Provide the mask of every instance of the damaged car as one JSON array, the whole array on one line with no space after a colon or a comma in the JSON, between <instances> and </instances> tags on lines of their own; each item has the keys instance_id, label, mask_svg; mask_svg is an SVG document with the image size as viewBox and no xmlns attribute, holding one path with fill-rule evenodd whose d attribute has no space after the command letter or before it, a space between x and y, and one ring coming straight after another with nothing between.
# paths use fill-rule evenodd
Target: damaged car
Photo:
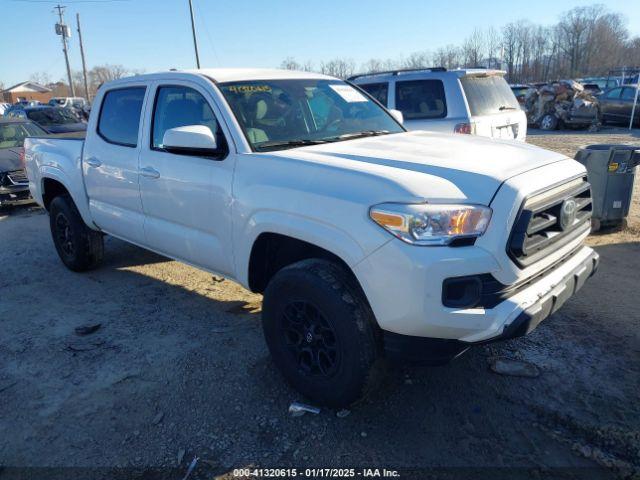
<instances>
[{"instance_id":1,"label":"damaged car","mask_svg":"<svg viewBox=\"0 0 640 480\"><path fill-rule=\"evenodd\" d=\"M29 186L22 159L24 154L23 144L25 138L33 136L44 136L48 133L33 122L26 120L7 118L0 118L0 207L7 205L21 203L30 199Z\"/></svg>"},{"instance_id":2,"label":"damaged car","mask_svg":"<svg viewBox=\"0 0 640 480\"><path fill-rule=\"evenodd\" d=\"M525 100L525 107L529 124L547 131L559 128L596 128L600 123L599 104L597 98L585 90L581 84L572 80L562 80L547 84L535 90L529 91Z\"/></svg>"}]
</instances>

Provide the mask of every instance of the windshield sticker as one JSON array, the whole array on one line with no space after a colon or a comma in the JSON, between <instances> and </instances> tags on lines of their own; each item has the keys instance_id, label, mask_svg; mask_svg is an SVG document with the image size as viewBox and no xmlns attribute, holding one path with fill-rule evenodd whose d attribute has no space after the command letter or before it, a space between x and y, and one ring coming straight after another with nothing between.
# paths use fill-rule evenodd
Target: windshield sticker
<instances>
[{"instance_id":1,"label":"windshield sticker","mask_svg":"<svg viewBox=\"0 0 640 480\"><path fill-rule=\"evenodd\" d=\"M342 85L329 85L329 87L337 93L343 99L347 102L351 103L360 102L367 102L367 98L358 91L352 87L343 83Z\"/></svg>"},{"instance_id":2,"label":"windshield sticker","mask_svg":"<svg viewBox=\"0 0 640 480\"><path fill-rule=\"evenodd\" d=\"M267 92L271 92L272 88L268 85L233 85L227 88L229 91L235 93L250 93Z\"/></svg>"}]
</instances>

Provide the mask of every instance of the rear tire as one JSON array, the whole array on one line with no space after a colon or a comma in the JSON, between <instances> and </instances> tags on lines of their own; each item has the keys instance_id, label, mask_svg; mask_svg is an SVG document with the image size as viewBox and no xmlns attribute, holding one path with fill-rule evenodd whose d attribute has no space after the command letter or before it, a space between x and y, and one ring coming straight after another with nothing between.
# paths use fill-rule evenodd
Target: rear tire
<instances>
[{"instance_id":1,"label":"rear tire","mask_svg":"<svg viewBox=\"0 0 640 480\"><path fill-rule=\"evenodd\" d=\"M264 295L262 318L265 339L274 361L287 381L297 390L316 404L337 408L349 406L366 396L379 379L382 366L377 328L373 314L363 294L350 275L341 266L325 260L312 259L301 261L284 268L275 275L268 285Z\"/></svg>"},{"instance_id":2,"label":"rear tire","mask_svg":"<svg viewBox=\"0 0 640 480\"><path fill-rule=\"evenodd\" d=\"M104 251L102 234L87 227L79 213L73 201L69 195L61 195L53 199L49 207L50 221L50 227L54 244L58 254L66 267L73 271L80 272L96 268L102 260Z\"/></svg>"}]
</instances>

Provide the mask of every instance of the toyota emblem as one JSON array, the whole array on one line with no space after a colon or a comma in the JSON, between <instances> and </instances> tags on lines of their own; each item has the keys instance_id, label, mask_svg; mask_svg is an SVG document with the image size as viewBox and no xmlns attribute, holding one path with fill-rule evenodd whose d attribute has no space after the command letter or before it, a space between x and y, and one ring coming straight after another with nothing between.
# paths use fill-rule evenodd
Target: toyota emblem
<instances>
[{"instance_id":1,"label":"toyota emblem","mask_svg":"<svg viewBox=\"0 0 640 480\"><path fill-rule=\"evenodd\" d=\"M574 198L571 198L564 200L561 206L560 215L560 221L559 221L561 229L564 230L572 226L576 218L577 208L577 204Z\"/></svg>"}]
</instances>

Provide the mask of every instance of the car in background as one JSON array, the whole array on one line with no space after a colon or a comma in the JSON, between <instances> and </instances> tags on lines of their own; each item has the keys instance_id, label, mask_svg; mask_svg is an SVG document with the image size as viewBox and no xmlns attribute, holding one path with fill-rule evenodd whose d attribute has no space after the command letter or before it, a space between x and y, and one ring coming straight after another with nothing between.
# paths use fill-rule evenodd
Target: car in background
<instances>
[{"instance_id":1,"label":"car in background","mask_svg":"<svg viewBox=\"0 0 640 480\"><path fill-rule=\"evenodd\" d=\"M597 97L602 94L603 91L601 87L596 83L583 83L584 91L596 97Z\"/></svg>"},{"instance_id":2,"label":"car in background","mask_svg":"<svg viewBox=\"0 0 640 480\"><path fill-rule=\"evenodd\" d=\"M22 161L24 139L28 137L47 135L47 132L37 125L26 119L6 118L0 118L0 207L11 204L24 202L30 198L28 181Z\"/></svg>"},{"instance_id":3,"label":"car in background","mask_svg":"<svg viewBox=\"0 0 640 480\"><path fill-rule=\"evenodd\" d=\"M524 105L526 96L528 92L529 92L534 88L529 85L523 84L511 84L510 87L514 94L518 102L521 106Z\"/></svg>"},{"instance_id":4,"label":"car in background","mask_svg":"<svg viewBox=\"0 0 640 480\"><path fill-rule=\"evenodd\" d=\"M54 97L49 100L48 105L69 108L82 109L88 105L88 102L84 98L80 97Z\"/></svg>"},{"instance_id":5,"label":"car in background","mask_svg":"<svg viewBox=\"0 0 640 480\"><path fill-rule=\"evenodd\" d=\"M54 97L48 101L48 105L71 109L79 116L87 121L89 116L90 110L90 104L84 98L80 97Z\"/></svg>"},{"instance_id":6,"label":"car in background","mask_svg":"<svg viewBox=\"0 0 640 480\"><path fill-rule=\"evenodd\" d=\"M4 116L14 116L18 114L18 112L22 111L28 107L32 107L41 105L40 101L30 101L22 100L10 105L4 112Z\"/></svg>"},{"instance_id":7,"label":"car in background","mask_svg":"<svg viewBox=\"0 0 640 480\"><path fill-rule=\"evenodd\" d=\"M637 87L633 86L619 86L607 90L599 96L600 113L602 123L623 123L628 125L630 120L636 95ZM634 116L634 123L640 126L640 105L637 105Z\"/></svg>"},{"instance_id":8,"label":"car in background","mask_svg":"<svg viewBox=\"0 0 640 480\"><path fill-rule=\"evenodd\" d=\"M22 110L11 115L11 117L28 119L36 123L50 133L62 133L81 132L86 131L86 124L72 109L47 106L39 106L37 107L29 107Z\"/></svg>"},{"instance_id":9,"label":"car in background","mask_svg":"<svg viewBox=\"0 0 640 480\"><path fill-rule=\"evenodd\" d=\"M389 109L401 111L405 126L410 130L427 130L448 133L470 134L494 138L526 140L527 119L511 89L504 78L505 71L484 69L462 69L450 70L438 68L398 70L354 76L348 79Z\"/></svg>"}]
</instances>

